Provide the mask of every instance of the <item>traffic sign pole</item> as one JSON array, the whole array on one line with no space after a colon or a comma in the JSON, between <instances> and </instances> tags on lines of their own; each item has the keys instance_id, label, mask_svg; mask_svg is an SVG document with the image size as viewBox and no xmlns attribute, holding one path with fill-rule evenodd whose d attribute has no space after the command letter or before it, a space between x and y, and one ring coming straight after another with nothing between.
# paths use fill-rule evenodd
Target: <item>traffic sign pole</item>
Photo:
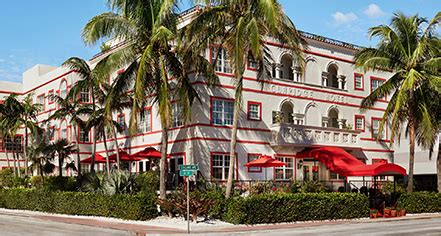
<instances>
[{"instance_id":1,"label":"traffic sign pole","mask_svg":"<svg viewBox=\"0 0 441 236\"><path fill-rule=\"evenodd\" d=\"M187 179L187 232L189 235L190 231L190 209L189 202L190 204L189 198L190 200L189 191L190 188L189 183L189 177L185 178Z\"/></svg>"}]
</instances>

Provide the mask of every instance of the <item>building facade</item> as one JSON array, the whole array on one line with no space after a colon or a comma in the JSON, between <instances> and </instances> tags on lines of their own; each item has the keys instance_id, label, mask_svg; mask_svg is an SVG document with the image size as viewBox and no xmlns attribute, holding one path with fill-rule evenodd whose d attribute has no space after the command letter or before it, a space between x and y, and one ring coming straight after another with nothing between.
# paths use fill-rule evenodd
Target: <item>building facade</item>
<instances>
[{"instance_id":1,"label":"building facade","mask_svg":"<svg viewBox=\"0 0 441 236\"><path fill-rule=\"evenodd\" d=\"M391 146L389 142L390 134L388 128L383 132L379 141L375 139L383 113L387 105L387 97L379 101L375 106L363 113L360 110L360 101L392 75L388 72L365 72L357 70L354 66L353 56L359 48L350 44L307 33L302 33L310 47L304 51L306 64L304 72L294 63L288 49L276 42L270 41L266 42L275 61L272 73L273 78L262 85L257 79L256 64L252 61L248 62L244 78L243 101L239 119L236 172L235 178L242 181L267 179L284 180L320 180L341 182L343 177L326 169L326 167L310 158L298 159L295 154L307 148L329 146L342 148L365 163L369 164L381 161L398 164L408 169L408 141L404 139ZM177 173L178 164L198 163L203 176L210 180L226 180L229 163L229 148L232 125L234 97L233 77L227 54L222 51L215 67L220 79L220 84L210 88L204 81L194 80L193 84L200 95L201 102L196 102L192 107L192 118L190 124L185 124L177 118L173 119L173 126L169 134L169 150L170 158L168 168L171 173ZM82 159L90 156L92 148L92 133L73 126L66 120L54 121L48 124L42 124L59 106L51 99L51 94L57 94L64 98L72 86L79 78L75 72L62 67L54 67L43 65L37 65L23 73L23 83L0 82L0 100L13 93L23 96L32 93L36 103L42 104L43 110L38 114L38 118L51 140L65 138L73 142L79 141ZM108 137L109 155L120 147L131 154L150 146L159 149L161 137L161 127L156 107L146 107L144 116L140 116L138 134L130 138L127 130L117 136L118 148L114 143L115 137ZM434 176L436 172L435 158L430 159L428 151L417 148L416 152L415 175ZM245 168L244 164L257 158L262 154L272 156L286 162L287 166L273 169ZM5 168L12 165L12 159L8 154L15 145L11 140L2 140L0 159L0 167ZM127 111L114 117L120 124L128 124L131 112ZM133 163L133 171L144 171L150 167L146 161ZM90 91L82 91L79 99L86 104L91 101ZM212 60L215 51L222 50L214 46L206 50L206 57ZM104 143L98 139L97 151L104 156ZM101 59L103 55L99 54L88 62L92 65ZM73 133L76 128L79 134L78 141ZM121 68L115 68L115 77ZM173 109L178 112L179 108L173 105ZM99 165L98 169L103 171L103 166ZM20 134L16 141L20 141ZM73 173L66 171L68 175Z\"/></svg>"}]
</instances>

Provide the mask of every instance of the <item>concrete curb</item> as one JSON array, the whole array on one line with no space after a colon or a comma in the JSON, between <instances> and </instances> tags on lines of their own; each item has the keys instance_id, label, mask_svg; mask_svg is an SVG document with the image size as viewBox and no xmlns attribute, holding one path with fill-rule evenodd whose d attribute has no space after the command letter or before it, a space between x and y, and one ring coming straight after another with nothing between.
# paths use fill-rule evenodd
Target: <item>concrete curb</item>
<instances>
[{"instance_id":1,"label":"concrete curb","mask_svg":"<svg viewBox=\"0 0 441 236\"><path fill-rule=\"evenodd\" d=\"M129 222L119 221L115 222L115 218L108 218L102 217L102 219L90 218L83 216L53 214L41 212L4 209L0 208L0 214L22 217L32 218L40 220L51 221L63 223L84 225L89 226L113 229L126 231L137 234L181 234L186 233L186 230L172 226L168 227L151 225L139 224ZM193 228L191 232L197 234L206 233L215 233L258 232L272 230L281 230L314 227L330 225L351 224L388 222L397 221L419 220L437 218L441 218L441 213L427 213L423 214L413 214L402 217L390 218L383 218L371 219L367 218L346 220L338 220L316 221L270 224L247 225L219 226Z\"/></svg>"}]
</instances>

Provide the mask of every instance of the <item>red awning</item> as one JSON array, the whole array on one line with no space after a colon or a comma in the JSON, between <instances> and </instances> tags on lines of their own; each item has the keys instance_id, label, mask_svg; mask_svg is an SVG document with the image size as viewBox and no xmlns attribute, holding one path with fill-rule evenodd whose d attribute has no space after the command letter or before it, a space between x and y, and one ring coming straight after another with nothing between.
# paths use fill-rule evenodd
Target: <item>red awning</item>
<instances>
[{"instance_id":1,"label":"red awning","mask_svg":"<svg viewBox=\"0 0 441 236\"><path fill-rule=\"evenodd\" d=\"M146 159L151 158L155 158L160 159L161 157L161 152L157 151L156 149L152 147L149 147L143 150L130 155L133 158L142 158ZM167 158L170 158L169 154L168 156L167 154Z\"/></svg>"},{"instance_id":2,"label":"red awning","mask_svg":"<svg viewBox=\"0 0 441 236\"><path fill-rule=\"evenodd\" d=\"M129 155L126 151L122 150L119 150L120 161L124 161L128 162L135 161L139 161L143 159L141 158L133 157ZM109 157L110 160L117 161L117 155L116 153L111 155Z\"/></svg>"},{"instance_id":3,"label":"red awning","mask_svg":"<svg viewBox=\"0 0 441 236\"><path fill-rule=\"evenodd\" d=\"M316 159L325 165L330 170L343 176L376 176L381 175L385 176L390 175L406 175L406 170L402 167L398 165L394 164L382 163L378 163L370 165L367 165L350 154L341 148L333 147L323 147L321 148L317 148L310 150L306 150L301 152L296 155L297 158L304 158L311 157Z\"/></svg>"},{"instance_id":4,"label":"red awning","mask_svg":"<svg viewBox=\"0 0 441 236\"><path fill-rule=\"evenodd\" d=\"M281 161L275 159L270 156L264 155L259 158L250 162L245 164L244 166L249 167L277 167L286 166L287 164Z\"/></svg>"},{"instance_id":5,"label":"red awning","mask_svg":"<svg viewBox=\"0 0 441 236\"><path fill-rule=\"evenodd\" d=\"M106 163L106 158L97 153L96 152L94 158L95 163ZM92 162L92 156L89 157L80 161L81 163L86 164L91 164ZM109 159L110 164L111 163L116 162L114 161Z\"/></svg>"}]
</instances>

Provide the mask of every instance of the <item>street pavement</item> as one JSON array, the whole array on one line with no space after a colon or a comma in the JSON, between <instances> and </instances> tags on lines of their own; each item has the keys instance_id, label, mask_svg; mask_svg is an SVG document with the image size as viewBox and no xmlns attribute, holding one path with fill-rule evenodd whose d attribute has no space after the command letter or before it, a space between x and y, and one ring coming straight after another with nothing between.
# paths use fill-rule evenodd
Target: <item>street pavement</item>
<instances>
[{"instance_id":1,"label":"street pavement","mask_svg":"<svg viewBox=\"0 0 441 236\"><path fill-rule=\"evenodd\" d=\"M262 225L248 226L243 225L231 226L195 227L192 232L198 235L296 235L441 235L441 214L430 214L428 215L417 215L398 218L380 219L368 220L370 219L354 220L328 221ZM147 225L140 223L115 221L111 219L107 220L83 217L77 217L39 213L15 211L0 209L0 236L19 235L46 235L50 236L55 235L126 235L156 235L161 234L178 235L187 233L182 228L178 228L172 225L166 227L160 226Z\"/></svg>"}]
</instances>

